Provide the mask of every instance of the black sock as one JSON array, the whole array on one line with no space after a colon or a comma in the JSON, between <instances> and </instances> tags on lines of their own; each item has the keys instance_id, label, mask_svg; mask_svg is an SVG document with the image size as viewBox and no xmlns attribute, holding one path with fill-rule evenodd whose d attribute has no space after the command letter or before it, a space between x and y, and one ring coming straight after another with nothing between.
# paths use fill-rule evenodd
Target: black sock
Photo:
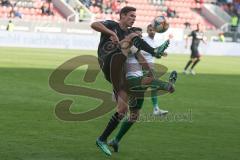
<instances>
[{"instance_id":1,"label":"black sock","mask_svg":"<svg viewBox=\"0 0 240 160\"><path fill-rule=\"evenodd\" d=\"M120 115L117 111L111 118L108 124L107 125L107 126L102 134L99 138L101 141L106 141L108 137L118 125L120 121L123 117L123 115Z\"/></svg>"},{"instance_id":2,"label":"black sock","mask_svg":"<svg viewBox=\"0 0 240 160\"><path fill-rule=\"evenodd\" d=\"M191 68L192 70L194 68L196 64L201 60L197 59L193 64Z\"/></svg>"},{"instance_id":3,"label":"black sock","mask_svg":"<svg viewBox=\"0 0 240 160\"><path fill-rule=\"evenodd\" d=\"M188 70L187 69L192 62L192 60L189 60L184 69L184 70Z\"/></svg>"},{"instance_id":4,"label":"black sock","mask_svg":"<svg viewBox=\"0 0 240 160\"><path fill-rule=\"evenodd\" d=\"M154 56L155 55L154 50L154 48L153 48L146 42L138 36L135 36L132 40L135 47L141 50L143 50L153 55Z\"/></svg>"}]
</instances>

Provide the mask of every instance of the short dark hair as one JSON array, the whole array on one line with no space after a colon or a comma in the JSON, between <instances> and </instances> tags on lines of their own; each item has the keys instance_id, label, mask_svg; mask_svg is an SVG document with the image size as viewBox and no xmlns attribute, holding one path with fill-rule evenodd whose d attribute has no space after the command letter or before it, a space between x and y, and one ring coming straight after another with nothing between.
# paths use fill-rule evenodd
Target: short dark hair
<instances>
[{"instance_id":1,"label":"short dark hair","mask_svg":"<svg viewBox=\"0 0 240 160\"><path fill-rule=\"evenodd\" d=\"M121 15L124 14L125 15L130 12L132 11L136 11L136 8L134 7L128 6L123 7L120 11L120 18L121 20Z\"/></svg>"},{"instance_id":2,"label":"short dark hair","mask_svg":"<svg viewBox=\"0 0 240 160\"><path fill-rule=\"evenodd\" d=\"M150 23L148 26L147 24L147 29L154 26L152 24L151 25Z\"/></svg>"},{"instance_id":3,"label":"short dark hair","mask_svg":"<svg viewBox=\"0 0 240 160\"><path fill-rule=\"evenodd\" d=\"M140 31L142 32L142 28L138 27L133 27L129 29L133 31L133 32Z\"/></svg>"}]
</instances>

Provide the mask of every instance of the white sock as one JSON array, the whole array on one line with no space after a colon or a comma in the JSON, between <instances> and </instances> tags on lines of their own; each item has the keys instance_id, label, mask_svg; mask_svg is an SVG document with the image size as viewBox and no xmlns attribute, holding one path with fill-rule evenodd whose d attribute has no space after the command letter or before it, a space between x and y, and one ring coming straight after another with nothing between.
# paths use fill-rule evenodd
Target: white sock
<instances>
[{"instance_id":1,"label":"white sock","mask_svg":"<svg viewBox=\"0 0 240 160\"><path fill-rule=\"evenodd\" d=\"M159 107L158 106L154 106L154 111L158 111L159 109Z\"/></svg>"}]
</instances>

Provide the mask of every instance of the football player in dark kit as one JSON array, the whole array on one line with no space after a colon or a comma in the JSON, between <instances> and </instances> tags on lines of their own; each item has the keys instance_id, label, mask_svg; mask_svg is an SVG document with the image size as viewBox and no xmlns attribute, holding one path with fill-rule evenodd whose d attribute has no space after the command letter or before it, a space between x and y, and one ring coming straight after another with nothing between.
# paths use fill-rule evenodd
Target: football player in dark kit
<instances>
[{"instance_id":1,"label":"football player in dark kit","mask_svg":"<svg viewBox=\"0 0 240 160\"><path fill-rule=\"evenodd\" d=\"M192 65L190 69L190 73L193 75L195 75L195 71L194 73L193 69L200 60L200 55L198 49L200 41L204 41L202 42L206 43L204 40L204 35L202 31L200 29L200 24L197 24L197 29L192 31L191 34L189 34L186 40L186 47L185 45L186 49L188 45L188 38L191 37L192 37L191 50L191 54L190 59L187 63L184 69L183 73L186 74L189 72L187 70L188 68L192 63Z\"/></svg>"},{"instance_id":2,"label":"football player in dark kit","mask_svg":"<svg viewBox=\"0 0 240 160\"><path fill-rule=\"evenodd\" d=\"M134 23L136 18L136 8L128 6L125 7L120 10L120 18L119 22L109 20L97 22L92 22L91 26L95 31L101 32L100 42L98 48L98 58L100 66L105 76L106 80L112 83L113 88L117 101L117 110L111 118L102 134L97 138L96 144L105 154L110 156L111 154L106 142L109 136L118 125L121 120L126 114L128 111L128 100L126 84L125 78L124 65L127 58L128 52L128 48L133 44L137 48L145 51L151 53L154 57L161 58L169 44L169 41L164 42L160 47L154 48L151 47L135 33L132 31L130 29Z\"/></svg>"}]
</instances>

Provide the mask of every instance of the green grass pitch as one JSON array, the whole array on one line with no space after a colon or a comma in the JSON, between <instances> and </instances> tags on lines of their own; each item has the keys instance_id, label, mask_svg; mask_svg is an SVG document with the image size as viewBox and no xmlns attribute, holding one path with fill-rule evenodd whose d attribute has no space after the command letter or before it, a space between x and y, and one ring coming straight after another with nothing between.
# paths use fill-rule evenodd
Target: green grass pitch
<instances>
[{"instance_id":1,"label":"green grass pitch","mask_svg":"<svg viewBox=\"0 0 240 160\"><path fill-rule=\"evenodd\" d=\"M72 58L81 55L88 54L95 55L95 52L91 51L44 49L0 48L0 145L0 160L98 160L110 159L121 160L197 160L236 160L240 158L240 140L239 142L240 126L240 57L223 57L204 56L201 61L196 67L197 76L181 75L182 70L188 59L189 55L172 55L157 61L168 67L168 71L175 70L179 71L179 76L176 86L176 92L171 95L164 95L159 97L159 103L162 108L170 111L170 115L166 118L158 119L143 120L135 124L123 139L120 145L120 152L112 155L112 157L107 157L96 148L95 141L106 125L113 111L99 118L84 122L71 122L63 121L57 118L54 113L55 106L60 100L69 99L75 100L70 110L73 112L83 112L96 107L101 101L91 98L61 94L53 90L49 87L48 80L50 75L59 65ZM84 71L84 67L81 67L69 76L66 82L76 85L85 85L90 87L111 92L111 87L100 74L95 83L89 84L82 81ZM150 99L146 99L142 112L144 115L153 113ZM167 80L168 73L161 78ZM179 115L188 115L181 119Z\"/></svg>"}]
</instances>

